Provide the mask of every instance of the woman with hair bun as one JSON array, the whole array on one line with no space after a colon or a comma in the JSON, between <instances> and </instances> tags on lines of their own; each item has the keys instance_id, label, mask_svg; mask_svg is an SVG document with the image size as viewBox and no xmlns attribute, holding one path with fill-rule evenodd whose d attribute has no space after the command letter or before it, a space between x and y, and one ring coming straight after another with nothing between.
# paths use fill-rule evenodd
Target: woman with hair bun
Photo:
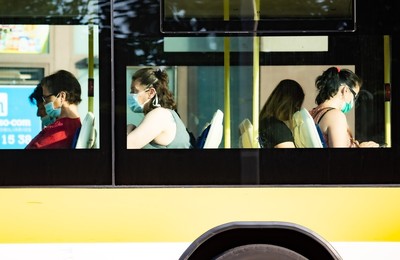
<instances>
[{"instance_id":1,"label":"woman with hair bun","mask_svg":"<svg viewBox=\"0 0 400 260\"><path fill-rule=\"evenodd\" d=\"M168 88L169 79L167 74L164 70L151 68L144 68L135 72L132 77L131 88L131 92L128 96L128 105L133 112L138 113L144 113L144 119L137 127L133 125L128 125L127 130L127 149L150 148L156 149L169 148L191 148L190 137L185 126L176 111L176 104L172 94Z\"/></svg>"},{"instance_id":2,"label":"woman with hair bun","mask_svg":"<svg viewBox=\"0 0 400 260\"><path fill-rule=\"evenodd\" d=\"M318 124L322 132L326 143L328 147L379 147L379 144L371 141L360 143L354 139L347 122L346 115L354 106L362 85L362 80L354 73L347 69L340 69L336 67L330 67L321 75L317 77L315 82L318 92L315 101L317 106L310 111L311 116L313 117L316 124Z\"/></svg>"}]
</instances>

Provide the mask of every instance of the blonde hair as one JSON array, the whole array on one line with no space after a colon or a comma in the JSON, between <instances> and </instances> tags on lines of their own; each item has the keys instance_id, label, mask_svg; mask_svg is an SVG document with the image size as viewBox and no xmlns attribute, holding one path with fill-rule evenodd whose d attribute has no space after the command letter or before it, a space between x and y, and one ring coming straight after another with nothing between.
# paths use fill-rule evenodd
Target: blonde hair
<instances>
[{"instance_id":1,"label":"blonde hair","mask_svg":"<svg viewBox=\"0 0 400 260\"><path fill-rule=\"evenodd\" d=\"M279 82L279 83L272 92L261 110L259 117L260 121L265 118L274 117L281 121L289 121L289 125L292 120L292 116L296 111L300 110L304 100L305 95L303 90L299 83L293 80L289 79L285 79Z\"/></svg>"}]
</instances>

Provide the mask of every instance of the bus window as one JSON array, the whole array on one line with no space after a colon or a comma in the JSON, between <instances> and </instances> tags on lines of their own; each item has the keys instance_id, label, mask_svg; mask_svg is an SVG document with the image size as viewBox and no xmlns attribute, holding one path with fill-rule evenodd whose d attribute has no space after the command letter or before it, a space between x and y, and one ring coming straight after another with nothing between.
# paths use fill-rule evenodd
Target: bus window
<instances>
[{"instance_id":1,"label":"bus window","mask_svg":"<svg viewBox=\"0 0 400 260\"><path fill-rule=\"evenodd\" d=\"M282 184L321 184L385 182L393 177L391 167L379 161L383 158L392 158L390 149L281 149L241 149L239 127L242 120L249 119L256 130L259 110L278 82L285 78L295 79L303 85L306 93L305 108L309 110L316 106L315 101L316 93L315 78L331 66L351 70L363 79L362 92L354 110L347 117L350 129L359 141L373 140L381 145L395 140L387 131L394 124L388 120L383 96L385 77L389 72L384 65L387 61L385 37L380 30L365 26L370 22L361 14L357 14L362 22L348 30L307 30L296 32L280 20L287 32L271 27L273 31L251 30L232 31L221 29L228 24L223 22L223 3L217 4L209 9L217 12L218 21L214 21L203 12L196 18L196 11L201 11L201 2L197 7L182 1L161 1L160 6L154 2L128 3L119 0L115 8L115 58L119 61L115 65L116 103L124 107L116 113L116 133L123 133L131 115L127 107L127 98L131 74L128 69L132 67L165 67L173 69L174 93L178 103L178 110L188 130L198 137L216 110L220 109L224 114L224 125L223 140L218 149L209 150L189 149L176 149L172 151L125 149L127 142L125 135L116 136L116 147L120 147L116 161L116 183L124 185L193 185ZM389 174L383 176L361 176L359 169L375 169L379 166ZM346 161L346 167L335 167L335 160ZM243 22L244 17L235 17L233 12L230 21ZM350 6L350 16L354 15L353 2L341 6ZM126 6L121 3L129 4L131 10L140 10L140 12L126 12ZM222 27L218 28L204 27L209 24ZM158 23L161 15L161 31ZM132 165L133 160L141 163ZM363 11L367 6L360 6Z\"/></svg>"},{"instance_id":2,"label":"bus window","mask_svg":"<svg viewBox=\"0 0 400 260\"><path fill-rule=\"evenodd\" d=\"M99 113L98 84L99 80L98 75L98 66L93 59L91 72L88 68L88 55L89 27L86 25L76 25L72 26L58 25L2 25L2 62L0 65L4 72L10 71L10 66L18 66L16 69L18 75L12 77L8 77L3 73L3 82L12 92L13 86L29 85L30 90L20 94L17 99L7 94L3 89L4 97L3 106L8 106L9 116L8 120L20 120L20 118L13 114L29 103L28 97L32 94L33 90L43 77L61 69L68 70L76 76L81 86L82 96L81 94L82 102L78 105L80 117L83 119L88 111L95 112L97 134L99 139L100 132L99 125ZM23 149L27 144L41 129L35 129L24 137L24 141L17 146L14 145L10 146L10 142L14 143L15 136L21 136L21 133L16 135L15 131L8 128L1 132L9 134L3 136L3 140L10 140L1 144L0 149ZM25 115L29 114L33 126L40 121L40 117L36 116L36 110L34 106L30 106L25 110ZM24 72L33 67L35 67L42 71L41 76L33 78L28 74L26 78ZM93 58L98 57L98 37L95 36L92 44ZM93 34L98 35L98 26L92 26ZM89 96L89 82L93 83L91 93ZM66 48L64 43L69 41L70 47ZM92 81L88 81L90 72ZM96 146L100 146L100 141L97 141ZM17 58L19 63L14 62ZM10 97L9 101L6 97Z\"/></svg>"},{"instance_id":3,"label":"bus window","mask_svg":"<svg viewBox=\"0 0 400 260\"><path fill-rule=\"evenodd\" d=\"M1 72L13 70L19 74L18 79L6 78L6 73L1 73L1 84L0 93L3 112L0 119L2 123L0 148L1 156L4 160L3 169L7 169L0 179L0 185L70 185L111 184L111 158L110 154L111 140L111 120L110 116L111 112L111 83L109 7L109 1L85 1L20 1L16 3L3 3L0 12L0 68ZM25 150L26 145L42 128L41 120L37 113L35 104L30 104L29 96L43 77L53 74L60 70L67 70L77 78L81 87L81 101L77 109L82 123L90 111L94 116L95 135L91 137L94 141L90 148L96 149L77 149L71 144L71 149L52 149L47 151ZM49 170L55 162L65 165L49 175ZM96 156L102 158L103 166L92 163ZM31 125L15 126L15 122L27 122ZM15 163L17 157L23 159L24 163ZM33 74L27 72L35 70L42 72ZM36 175L29 174L37 167ZM30 89L22 91L24 86ZM16 173L23 173L20 177ZM81 148L89 146L80 145Z\"/></svg>"},{"instance_id":4,"label":"bus window","mask_svg":"<svg viewBox=\"0 0 400 260\"><path fill-rule=\"evenodd\" d=\"M356 44L352 47L341 43L332 36L311 36L303 37L262 37L260 41L261 49L260 53L261 59L266 59L267 63L261 63L257 68L245 61L240 61L236 64L229 64L229 78L226 78L223 62L202 61L210 64L198 66L173 66L175 71L169 74L178 105L179 112L190 131L198 137L211 118L212 114L218 109L226 109L227 104L230 110L230 115L225 118L225 142L221 143L220 148L239 148L239 132L238 127L241 121L248 118L254 122L257 114L276 85L283 79L290 78L300 83L306 94L303 106L309 111L316 106L315 100L317 92L315 80L323 71L333 66L343 69L348 69L358 74L363 80L360 96L356 103L356 107L347 114L349 129L360 142L371 140L382 144L386 142L383 119L384 115L383 82L383 68L378 62L374 64L361 64L355 57L364 55ZM206 53L211 56L219 56L224 53L223 37L210 37L201 38L195 37L166 37L164 44L165 55L178 57L188 53L195 55L199 53ZM252 37L236 37L231 40L231 51L235 53L239 52L243 56L248 56L254 43ZM383 55L383 37L360 36L360 40L368 40L371 44L365 48L371 55L375 55L382 63ZM335 59L326 57L330 53L341 53L345 56L339 64ZM253 74L256 69L260 75L258 89L254 90L253 85ZM294 55L309 59L305 62L290 60ZM372 65L376 68L373 74L361 74ZM323 65L313 60L325 56ZM127 94L130 89L130 78L126 78ZM224 87L225 81L229 81L229 94ZM259 100L255 100L253 95L255 91L259 94ZM254 113L253 106L256 101L259 106ZM336 46L336 49L329 48L328 43ZM349 44L354 36L347 36ZM127 108L127 116L133 115ZM297 46L301 40L303 45ZM127 75L133 75L128 70ZM202 62L200 57L197 61Z\"/></svg>"}]
</instances>

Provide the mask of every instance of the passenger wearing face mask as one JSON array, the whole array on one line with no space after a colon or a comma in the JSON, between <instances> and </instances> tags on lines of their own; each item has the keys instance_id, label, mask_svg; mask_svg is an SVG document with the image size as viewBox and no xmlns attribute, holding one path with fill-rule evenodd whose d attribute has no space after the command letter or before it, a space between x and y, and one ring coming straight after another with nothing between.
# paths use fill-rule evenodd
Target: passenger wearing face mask
<instances>
[{"instance_id":1,"label":"passenger wearing face mask","mask_svg":"<svg viewBox=\"0 0 400 260\"><path fill-rule=\"evenodd\" d=\"M43 93L42 88L40 84L37 85L37 86L29 97L29 99L31 103L36 105L37 107L37 116L41 118L42 124L42 128L43 128L49 125L54 122L55 122L56 118L54 117L50 117L50 116L46 114L46 111L43 102L43 98L42 100Z\"/></svg>"},{"instance_id":2,"label":"passenger wearing face mask","mask_svg":"<svg viewBox=\"0 0 400 260\"><path fill-rule=\"evenodd\" d=\"M65 70L61 70L42 79L40 83L42 90L42 99L45 111L48 116L57 119L46 127L35 137L31 141L27 146L26 149L65 149L72 148L72 144L74 136L81 125L80 117L78 111L78 105L81 101L81 87L75 76L71 73Z\"/></svg>"},{"instance_id":3,"label":"passenger wearing face mask","mask_svg":"<svg viewBox=\"0 0 400 260\"><path fill-rule=\"evenodd\" d=\"M315 102L318 106L312 109L310 113L316 124L318 124L323 134L326 143L328 147L379 147L379 144L372 141L360 143L354 139L348 125L346 115L354 106L361 88L362 82L360 78L356 74L349 70L345 69L340 70L339 68L332 67L323 72L323 74L317 77L315 82L318 92Z\"/></svg>"},{"instance_id":4,"label":"passenger wearing face mask","mask_svg":"<svg viewBox=\"0 0 400 260\"><path fill-rule=\"evenodd\" d=\"M168 88L168 76L166 72L160 69L144 68L135 72L132 77L131 88L131 93L129 93L127 103L129 108L136 113L144 113L144 118L138 126L130 125L127 126L127 149L144 148L156 149L171 148L191 148L190 137L184 124L176 112L176 104L171 93Z\"/></svg>"}]
</instances>

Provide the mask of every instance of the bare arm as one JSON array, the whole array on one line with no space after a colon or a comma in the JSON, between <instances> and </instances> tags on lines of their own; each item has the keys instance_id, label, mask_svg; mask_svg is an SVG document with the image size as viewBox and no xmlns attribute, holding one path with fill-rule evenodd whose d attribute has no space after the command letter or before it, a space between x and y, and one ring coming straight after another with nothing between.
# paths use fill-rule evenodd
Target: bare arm
<instances>
[{"instance_id":1,"label":"bare arm","mask_svg":"<svg viewBox=\"0 0 400 260\"><path fill-rule=\"evenodd\" d=\"M366 141L368 142L363 142L359 144L359 147L362 148L374 148L379 147L379 144L375 142L371 141Z\"/></svg>"},{"instance_id":2,"label":"bare arm","mask_svg":"<svg viewBox=\"0 0 400 260\"><path fill-rule=\"evenodd\" d=\"M282 142L284 143L280 143L274 146L274 148L296 148L293 142Z\"/></svg>"},{"instance_id":3,"label":"bare arm","mask_svg":"<svg viewBox=\"0 0 400 260\"><path fill-rule=\"evenodd\" d=\"M350 147L350 141L348 131L348 126L346 116L338 110L336 108L330 112L326 114L321 123L323 122L328 134L330 147L342 147L346 148ZM379 147L379 144L372 141L367 141L369 142L364 142L357 145L361 148L375 147Z\"/></svg>"},{"instance_id":4,"label":"bare arm","mask_svg":"<svg viewBox=\"0 0 400 260\"><path fill-rule=\"evenodd\" d=\"M345 148L350 147L350 141L348 133L348 126L346 116L342 112L337 109L333 109L326 113L320 123L321 128L324 129L328 136L329 140L329 147L341 147Z\"/></svg>"},{"instance_id":5,"label":"bare arm","mask_svg":"<svg viewBox=\"0 0 400 260\"><path fill-rule=\"evenodd\" d=\"M127 139L127 149L138 149L142 148L149 143L155 139L159 145L167 145L173 140L175 133L174 131L170 131L173 125L171 127L171 118L172 116L169 110L162 108L156 108L147 114L144 118L140 125L136 127L133 131L128 134Z\"/></svg>"},{"instance_id":6,"label":"bare arm","mask_svg":"<svg viewBox=\"0 0 400 260\"><path fill-rule=\"evenodd\" d=\"M132 124L128 124L127 127L127 135L133 131L136 127L136 126Z\"/></svg>"}]
</instances>

